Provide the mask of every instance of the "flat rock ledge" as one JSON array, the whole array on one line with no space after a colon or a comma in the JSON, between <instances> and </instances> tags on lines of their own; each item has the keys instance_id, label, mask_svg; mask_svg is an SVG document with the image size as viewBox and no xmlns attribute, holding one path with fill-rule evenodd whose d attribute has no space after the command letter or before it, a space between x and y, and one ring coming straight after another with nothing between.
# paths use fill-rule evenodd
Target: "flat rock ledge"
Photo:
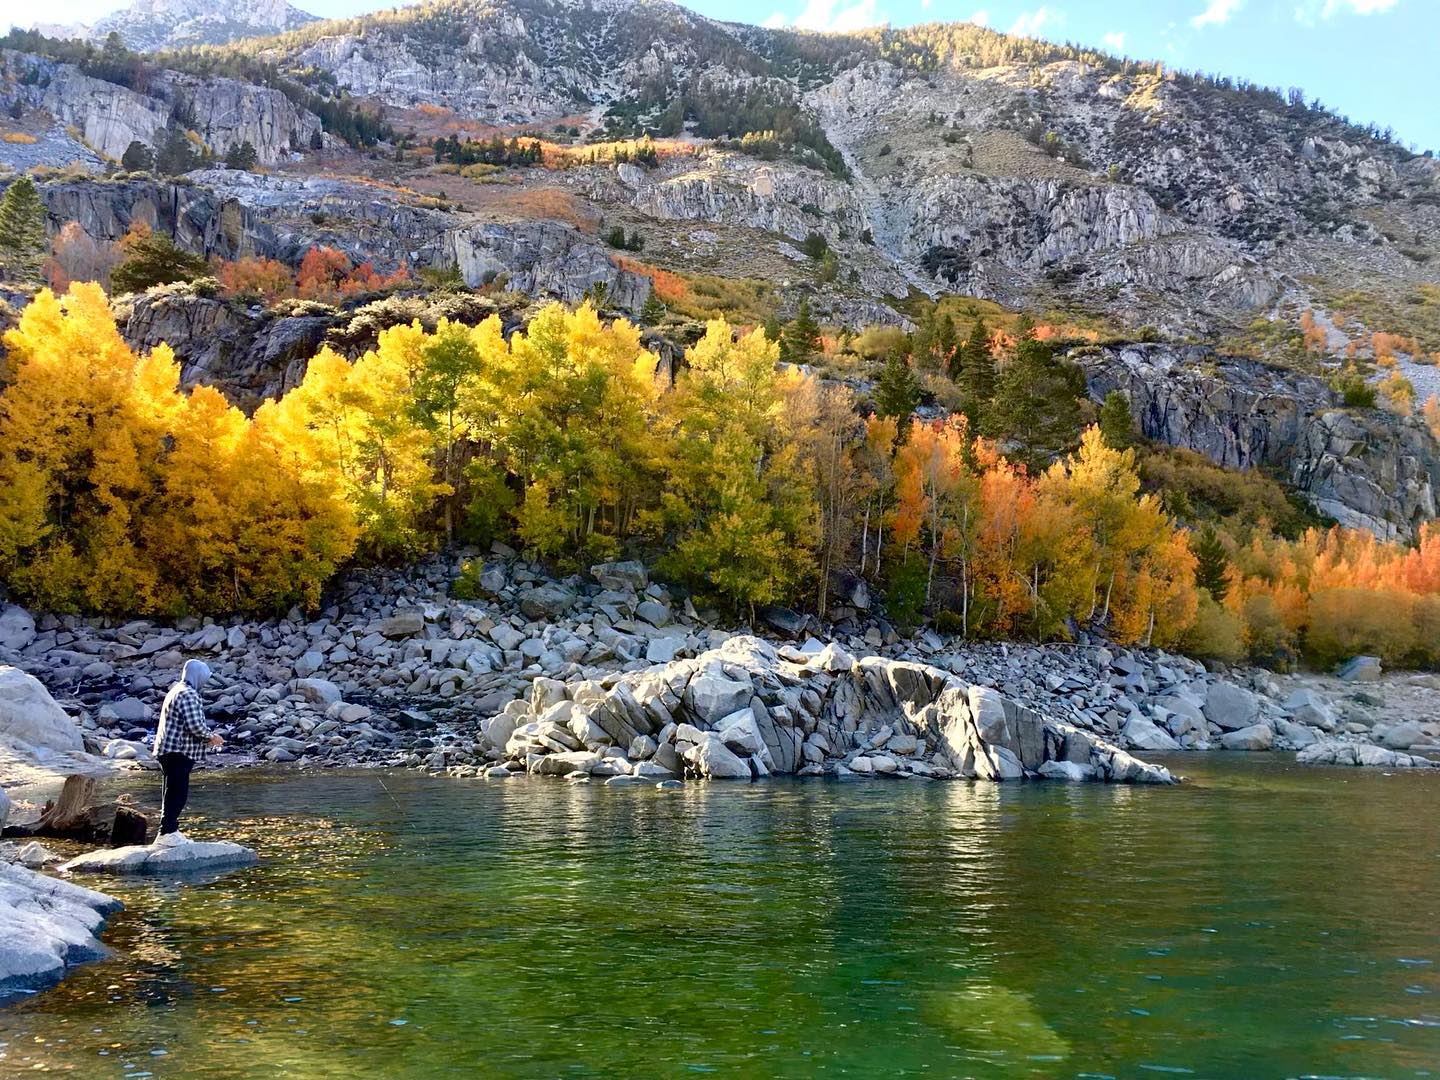
<instances>
[{"instance_id":1,"label":"flat rock ledge","mask_svg":"<svg viewBox=\"0 0 1440 1080\"><path fill-rule=\"evenodd\" d=\"M608 679L567 682L536 678L529 701L515 701L486 725L484 738L503 749L502 763L484 771L490 779L521 772L579 780L605 777L614 782L691 778L748 780L781 773L808 776L1008 780L1025 778L1169 784L1176 780L1165 768L1143 762L1093 734L1040 715L993 690L927 664L872 656L858 659L834 643L814 652L777 648L753 636L739 636L695 658L674 661Z\"/></svg>"},{"instance_id":2,"label":"flat rock ledge","mask_svg":"<svg viewBox=\"0 0 1440 1080\"><path fill-rule=\"evenodd\" d=\"M71 859L59 868L62 872L95 872L121 874L185 873L192 871L211 870L251 865L259 860L253 849L228 841L190 842L174 846L138 845L92 851Z\"/></svg>"},{"instance_id":3,"label":"flat rock ledge","mask_svg":"<svg viewBox=\"0 0 1440 1080\"><path fill-rule=\"evenodd\" d=\"M1296 761L1302 764L1411 769L1440 769L1440 761L1385 748L1368 743L1347 741L1339 739L1326 739L1315 743L1303 749L1297 754Z\"/></svg>"},{"instance_id":4,"label":"flat rock ledge","mask_svg":"<svg viewBox=\"0 0 1440 1080\"><path fill-rule=\"evenodd\" d=\"M45 987L59 980L70 966L107 955L97 936L107 919L122 908L122 903L108 895L13 864L0 863L0 1001Z\"/></svg>"}]
</instances>

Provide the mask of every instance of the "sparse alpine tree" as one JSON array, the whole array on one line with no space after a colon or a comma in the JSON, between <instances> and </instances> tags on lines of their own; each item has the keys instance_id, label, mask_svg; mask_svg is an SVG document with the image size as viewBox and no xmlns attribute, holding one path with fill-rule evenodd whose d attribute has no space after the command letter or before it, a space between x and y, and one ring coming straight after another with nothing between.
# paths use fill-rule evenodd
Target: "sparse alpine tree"
<instances>
[{"instance_id":1,"label":"sparse alpine tree","mask_svg":"<svg viewBox=\"0 0 1440 1080\"><path fill-rule=\"evenodd\" d=\"M1111 391L1106 395L1099 413L1098 423L1106 445L1113 449L1122 450L1134 445L1134 423L1128 396L1122 391L1117 389Z\"/></svg>"},{"instance_id":2,"label":"sparse alpine tree","mask_svg":"<svg viewBox=\"0 0 1440 1080\"><path fill-rule=\"evenodd\" d=\"M811 313L808 299L802 299L796 317L785 329L781 338L781 360L792 363L806 363L819 351L821 342L820 326Z\"/></svg>"},{"instance_id":3,"label":"sparse alpine tree","mask_svg":"<svg viewBox=\"0 0 1440 1080\"><path fill-rule=\"evenodd\" d=\"M6 268L8 276L17 281L37 281L47 248L46 233L46 210L33 182L28 176L21 176L10 184L0 202L0 261Z\"/></svg>"}]
</instances>

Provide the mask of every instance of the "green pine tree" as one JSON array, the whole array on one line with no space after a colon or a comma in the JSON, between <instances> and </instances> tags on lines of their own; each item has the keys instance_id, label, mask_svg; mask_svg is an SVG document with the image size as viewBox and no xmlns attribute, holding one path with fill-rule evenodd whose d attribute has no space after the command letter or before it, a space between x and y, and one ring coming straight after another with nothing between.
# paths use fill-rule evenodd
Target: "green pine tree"
<instances>
[{"instance_id":1,"label":"green pine tree","mask_svg":"<svg viewBox=\"0 0 1440 1080\"><path fill-rule=\"evenodd\" d=\"M116 294L139 292L156 285L195 280L210 273L210 267L204 259L180 249L167 237L153 234L128 242L126 258L111 272L111 286Z\"/></svg>"},{"instance_id":2,"label":"green pine tree","mask_svg":"<svg viewBox=\"0 0 1440 1080\"><path fill-rule=\"evenodd\" d=\"M1117 389L1111 391L1106 395L1099 413L1098 422L1102 436L1107 446L1120 451L1134 445L1134 423L1127 394Z\"/></svg>"},{"instance_id":3,"label":"green pine tree","mask_svg":"<svg viewBox=\"0 0 1440 1080\"><path fill-rule=\"evenodd\" d=\"M795 319L785 328L781 340L781 359L791 363L806 363L819 351L821 342L820 326L811 313L808 299L802 299Z\"/></svg>"},{"instance_id":4,"label":"green pine tree","mask_svg":"<svg viewBox=\"0 0 1440 1080\"><path fill-rule=\"evenodd\" d=\"M932 348L938 368L948 371L954 367L958 353L958 339L954 320L950 315L946 314L935 319Z\"/></svg>"},{"instance_id":5,"label":"green pine tree","mask_svg":"<svg viewBox=\"0 0 1440 1080\"><path fill-rule=\"evenodd\" d=\"M890 351L876 384L875 395L876 411L883 417L895 417L902 429L920 402L922 393L909 359L901 348L895 348Z\"/></svg>"},{"instance_id":6,"label":"green pine tree","mask_svg":"<svg viewBox=\"0 0 1440 1080\"><path fill-rule=\"evenodd\" d=\"M655 326L665 317L667 310L652 287L648 293L640 313L641 320L648 325Z\"/></svg>"},{"instance_id":7,"label":"green pine tree","mask_svg":"<svg viewBox=\"0 0 1440 1080\"><path fill-rule=\"evenodd\" d=\"M21 176L10 184L0 202L0 262L4 267L6 277L14 281L38 281L47 250L46 211L33 181L28 176Z\"/></svg>"},{"instance_id":8,"label":"green pine tree","mask_svg":"<svg viewBox=\"0 0 1440 1080\"><path fill-rule=\"evenodd\" d=\"M1195 581L1197 586L1206 590L1217 603L1223 602L1228 594L1230 584L1228 576L1229 560L1227 550L1213 526L1207 526L1192 538L1192 550L1196 558Z\"/></svg>"},{"instance_id":9,"label":"green pine tree","mask_svg":"<svg viewBox=\"0 0 1440 1080\"><path fill-rule=\"evenodd\" d=\"M134 139L129 145L122 156L121 163L122 169L128 172L149 171L154 168L155 159L153 151L144 143Z\"/></svg>"},{"instance_id":10,"label":"green pine tree","mask_svg":"<svg viewBox=\"0 0 1440 1080\"><path fill-rule=\"evenodd\" d=\"M251 142L247 140L238 145L232 144L226 155L225 161L227 168L246 171L254 169L258 163L258 154Z\"/></svg>"},{"instance_id":11,"label":"green pine tree","mask_svg":"<svg viewBox=\"0 0 1440 1080\"><path fill-rule=\"evenodd\" d=\"M990 345L989 333L982 320L977 320L964 344L956 351L951 373L960 388L964 411L971 421L978 426L982 424L995 394L996 368Z\"/></svg>"},{"instance_id":12,"label":"green pine tree","mask_svg":"<svg viewBox=\"0 0 1440 1080\"><path fill-rule=\"evenodd\" d=\"M1078 365L1055 356L1051 347L1026 335L1017 344L1014 355L997 378L992 405L983 417L985 433L1004 440L1013 440L1022 447L1014 455L1034 468L1043 467L1057 455L1077 444L1083 421L1081 402L1085 394L1084 374Z\"/></svg>"}]
</instances>

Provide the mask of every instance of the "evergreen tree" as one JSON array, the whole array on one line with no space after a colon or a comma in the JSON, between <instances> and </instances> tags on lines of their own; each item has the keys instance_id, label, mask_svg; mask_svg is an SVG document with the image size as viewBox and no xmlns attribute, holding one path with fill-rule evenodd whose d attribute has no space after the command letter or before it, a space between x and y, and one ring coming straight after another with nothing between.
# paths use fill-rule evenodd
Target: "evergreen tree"
<instances>
[{"instance_id":1,"label":"evergreen tree","mask_svg":"<svg viewBox=\"0 0 1440 1080\"><path fill-rule=\"evenodd\" d=\"M1013 357L998 377L992 406L984 418L987 433L1003 439L1012 439L1024 444L1029 451L1018 456L1032 466L1042 465L1074 445L1082 428L1081 400L1085 392L1084 375L1077 365L1056 357L1052 348L1028 335L1019 340Z\"/></svg>"},{"instance_id":2,"label":"evergreen tree","mask_svg":"<svg viewBox=\"0 0 1440 1080\"><path fill-rule=\"evenodd\" d=\"M665 317L667 310L664 304L660 300L655 290L652 286L641 309L640 316L643 322L652 326L656 325Z\"/></svg>"},{"instance_id":3,"label":"evergreen tree","mask_svg":"<svg viewBox=\"0 0 1440 1080\"><path fill-rule=\"evenodd\" d=\"M8 278L18 281L36 281L46 253L46 210L30 177L22 176L11 183L0 202L0 261L4 266Z\"/></svg>"},{"instance_id":4,"label":"evergreen tree","mask_svg":"<svg viewBox=\"0 0 1440 1080\"><path fill-rule=\"evenodd\" d=\"M204 259L180 249L169 238L153 234L128 240L126 258L111 272L111 284L115 293L139 292L156 285L188 281L210 274L210 268Z\"/></svg>"},{"instance_id":5,"label":"evergreen tree","mask_svg":"<svg viewBox=\"0 0 1440 1080\"><path fill-rule=\"evenodd\" d=\"M889 354L876 384L875 397L876 411L882 417L895 417L902 431L921 399L921 389L908 358L900 348L894 348Z\"/></svg>"},{"instance_id":6,"label":"evergreen tree","mask_svg":"<svg viewBox=\"0 0 1440 1080\"><path fill-rule=\"evenodd\" d=\"M1207 526L1192 538L1192 550L1196 559L1195 582L1197 586L1206 590L1217 603L1222 603L1228 595L1230 584L1228 577L1229 559L1225 546L1213 526Z\"/></svg>"},{"instance_id":7,"label":"evergreen tree","mask_svg":"<svg viewBox=\"0 0 1440 1080\"><path fill-rule=\"evenodd\" d=\"M1134 444L1134 426L1128 398L1123 392L1117 389L1111 391L1106 395L1099 413L1098 423L1106 445L1113 449L1122 450Z\"/></svg>"},{"instance_id":8,"label":"evergreen tree","mask_svg":"<svg viewBox=\"0 0 1440 1080\"><path fill-rule=\"evenodd\" d=\"M155 164L154 152L144 143L134 139L129 145L122 156L121 163L122 169L128 172L149 171L153 169Z\"/></svg>"},{"instance_id":9,"label":"evergreen tree","mask_svg":"<svg viewBox=\"0 0 1440 1080\"><path fill-rule=\"evenodd\" d=\"M937 368L948 371L953 371L959 355L957 333L953 318L949 314L937 315L934 321L932 348Z\"/></svg>"},{"instance_id":10,"label":"evergreen tree","mask_svg":"<svg viewBox=\"0 0 1440 1080\"><path fill-rule=\"evenodd\" d=\"M254 169L258 163L258 155L253 145L247 140L238 145L232 144L226 155L225 161L227 168L246 171Z\"/></svg>"},{"instance_id":11,"label":"evergreen tree","mask_svg":"<svg viewBox=\"0 0 1440 1080\"><path fill-rule=\"evenodd\" d=\"M809 361L820 348L821 338L819 325L811 313L808 299L802 299L795 319L786 327L781 340L781 359L793 363L804 363Z\"/></svg>"},{"instance_id":12,"label":"evergreen tree","mask_svg":"<svg viewBox=\"0 0 1440 1080\"><path fill-rule=\"evenodd\" d=\"M168 176L179 175L197 168L200 163L200 157L183 129L177 125L173 125L167 129L165 138L156 155L155 163L157 171Z\"/></svg>"},{"instance_id":13,"label":"evergreen tree","mask_svg":"<svg viewBox=\"0 0 1440 1080\"><path fill-rule=\"evenodd\" d=\"M782 340L783 330L778 316L772 313L765 321L763 328L766 339L773 344L780 344Z\"/></svg>"},{"instance_id":14,"label":"evergreen tree","mask_svg":"<svg viewBox=\"0 0 1440 1080\"><path fill-rule=\"evenodd\" d=\"M982 320L977 320L964 344L955 353L956 360L952 365L952 377L960 386L966 415L976 424L981 424L994 396L996 375L988 331Z\"/></svg>"}]
</instances>

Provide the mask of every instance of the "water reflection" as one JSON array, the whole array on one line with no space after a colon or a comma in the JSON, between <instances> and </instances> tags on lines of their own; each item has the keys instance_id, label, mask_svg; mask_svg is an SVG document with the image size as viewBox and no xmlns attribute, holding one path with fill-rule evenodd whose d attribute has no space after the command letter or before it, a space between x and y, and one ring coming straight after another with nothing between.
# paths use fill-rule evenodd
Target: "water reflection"
<instances>
[{"instance_id":1,"label":"water reflection","mask_svg":"<svg viewBox=\"0 0 1440 1080\"><path fill-rule=\"evenodd\" d=\"M1186 759L1194 784L1162 791L1097 786L791 782L687 787L677 792L518 780L495 784L379 774L205 778L194 806L267 856L256 870L181 886L150 880L117 883L130 905L108 935L118 954L0 1016L0 1074L40 1066L96 1076L454 1076L666 1076L704 1070L742 1076L888 1075L1067 1076L1186 1068L1207 1076L1303 1075L1423 1076L1440 1058L1437 844L1432 828L1440 791L1430 778L1334 777L1267 760Z\"/></svg>"}]
</instances>

